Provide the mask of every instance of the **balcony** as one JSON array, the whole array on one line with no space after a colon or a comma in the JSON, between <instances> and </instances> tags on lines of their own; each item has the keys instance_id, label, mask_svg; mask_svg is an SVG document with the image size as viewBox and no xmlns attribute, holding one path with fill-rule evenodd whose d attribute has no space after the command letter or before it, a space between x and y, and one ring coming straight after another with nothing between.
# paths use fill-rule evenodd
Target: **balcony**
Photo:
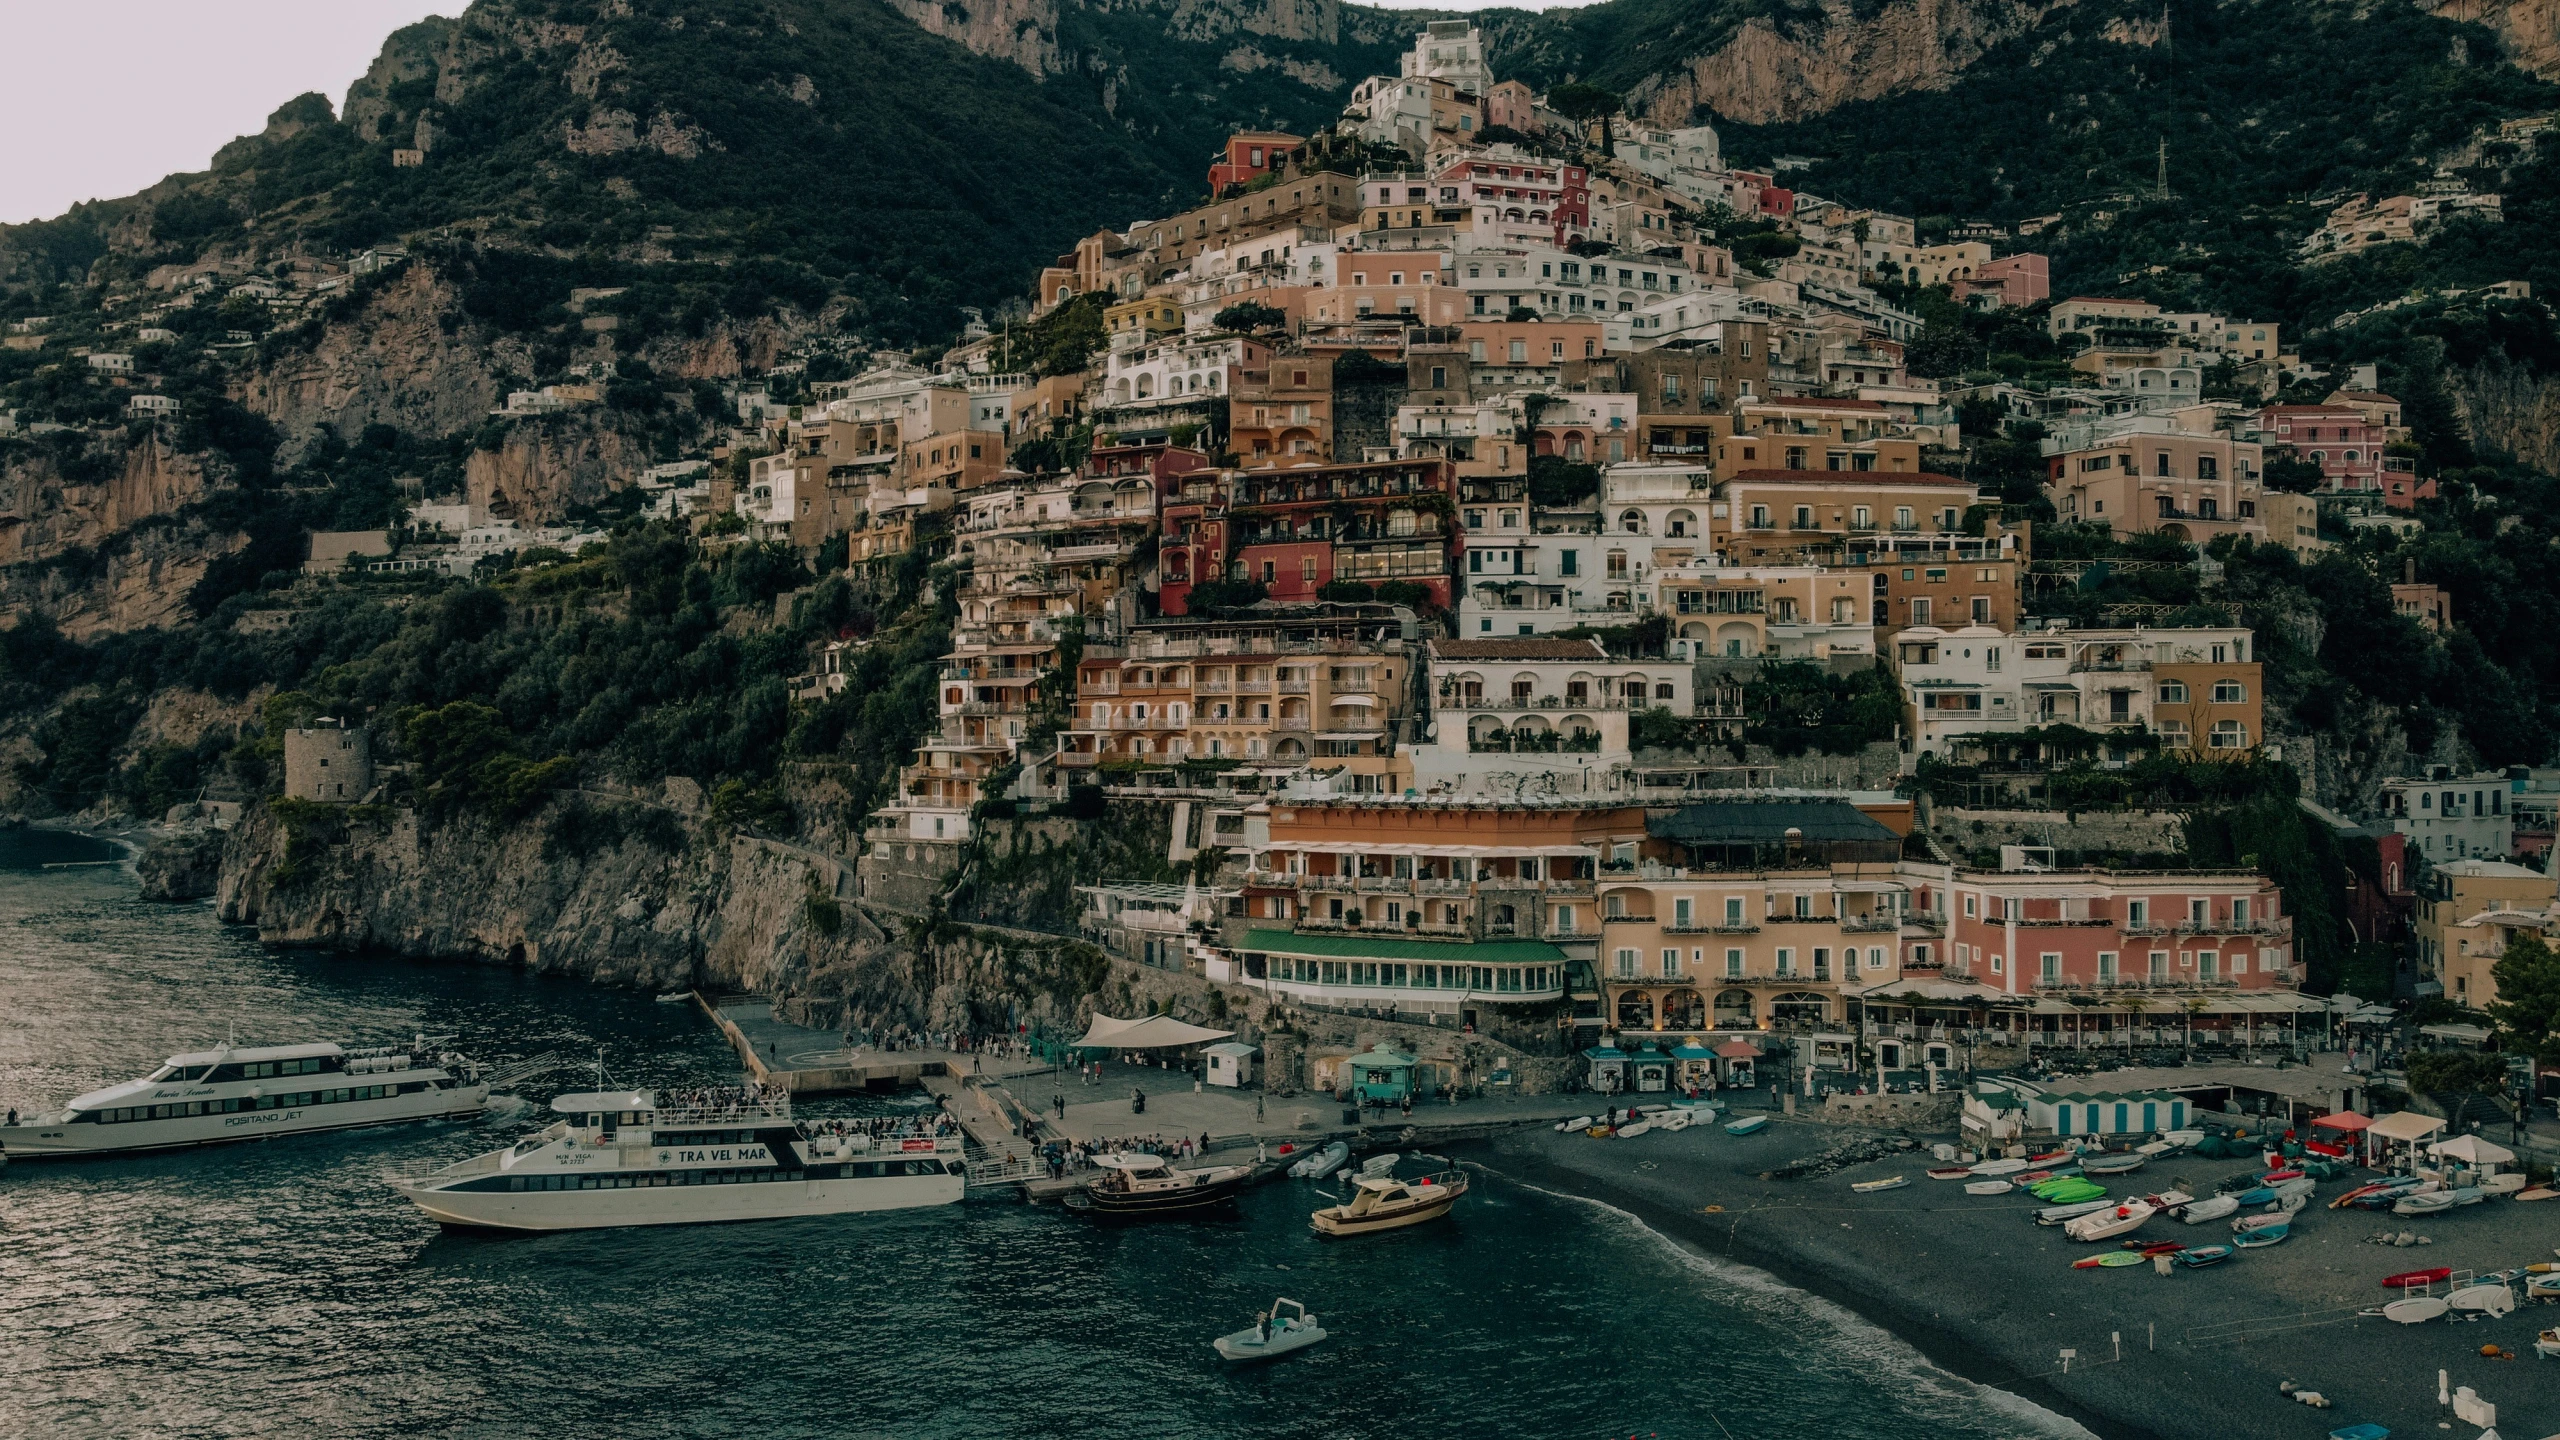
<instances>
[{"instance_id":1,"label":"balcony","mask_svg":"<svg viewBox=\"0 0 2560 1440\"><path fill-rule=\"evenodd\" d=\"M1236 682L1235 689L1237 693L1248 694L1270 694L1273 689L1273 682L1261 680L1246 680Z\"/></svg>"},{"instance_id":2,"label":"balcony","mask_svg":"<svg viewBox=\"0 0 2560 1440\"><path fill-rule=\"evenodd\" d=\"M1647 702L1606 695L1580 699L1571 699L1554 696L1521 697L1485 696L1457 696L1442 694L1434 707L1438 709L1475 711L1544 711L1647 708Z\"/></svg>"},{"instance_id":3,"label":"balcony","mask_svg":"<svg viewBox=\"0 0 2560 1440\"><path fill-rule=\"evenodd\" d=\"M1285 694L1308 694L1312 686L1310 680L1302 678L1284 678L1277 682L1278 692ZM1266 692L1270 687L1270 682L1252 682L1261 685Z\"/></svg>"},{"instance_id":4,"label":"balcony","mask_svg":"<svg viewBox=\"0 0 2560 1440\"><path fill-rule=\"evenodd\" d=\"M1270 724L1275 731L1293 732L1311 732L1313 722L1307 717L1284 717L1275 718Z\"/></svg>"}]
</instances>

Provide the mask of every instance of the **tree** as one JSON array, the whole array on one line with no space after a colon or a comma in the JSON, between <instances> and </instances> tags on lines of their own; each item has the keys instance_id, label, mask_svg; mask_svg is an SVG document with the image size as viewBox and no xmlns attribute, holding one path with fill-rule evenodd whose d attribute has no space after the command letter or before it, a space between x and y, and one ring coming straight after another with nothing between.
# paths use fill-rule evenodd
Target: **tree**
<instances>
[{"instance_id":1,"label":"tree","mask_svg":"<svg viewBox=\"0 0 2560 1440\"><path fill-rule=\"evenodd\" d=\"M1213 317L1213 325L1219 330L1243 334L1252 334L1281 329L1289 322L1285 311L1259 302L1247 301L1224 308Z\"/></svg>"},{"instance_id":2,"label":"tree","mask_svg":"<svg viewBox=\"0 0 2560 1440\"><path fill-rule=\"evenodd\" d=\"M2497 997L2487 1008L2506 1048L2531 1055L2540 1063L2560 1064L2560 954L2536 932L2519 930L2507 942L2504 952L2491 971Z\"/></svg>"},{"instance_id":3,"label":"tree","mask_svg":"<svg viewBox=\"0 0 2560 1440\"><path fill-rule=\"evenodd\" d=\"M2299 494L2315 493L2324 483L2324 472L2317 462L2300 459L2289 452L2280 451L2263 457L2262 475L2265 488Z\"/></svg>"},{"instance_id":4,"label":"tree","mask_svg":"<svg viewBox=\"0 0 2560 1440\"><path fill-rule=\"evenodd\" d=\"M1623 110L1623 99L1618 95L1600 86L1578 81L1555 86L1549 90L1545 101L1550 108L1586 126L1595 118L1602 123L1601 144L1604 151L1613 147L1608 118Z\"/></svg>"}]
</instances>

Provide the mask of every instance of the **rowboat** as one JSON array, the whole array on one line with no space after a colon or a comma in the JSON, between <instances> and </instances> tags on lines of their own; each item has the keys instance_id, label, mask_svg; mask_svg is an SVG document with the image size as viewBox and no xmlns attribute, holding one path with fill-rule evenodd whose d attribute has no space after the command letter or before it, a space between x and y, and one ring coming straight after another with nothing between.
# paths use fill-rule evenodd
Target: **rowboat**
<instances>
[{"instance_id":1,"label":"rowboat","mask_svg":"<svg viewBox=\"0 0 2560 1440\"><path fill-rule=\"evenodd\" d=\"M1897 1175L1892 1177L1852 1183L1852 1190L1859 1193L1872 1193L1906 1186L1908 1182L1905 1176Z\"/></svg>"},{"instance_id":2,"label":"rowboat","mask_svg":"<svg viewBox=\"0 0 2560 1440\"><path fill-rule=\"evenodd\" d=\"M2378 1195L2393 1194L2414 1187L2418 1181L2385 1179L2354 1187L2342 1193L2330 1202L2330 1209L2341 1209L2353 1206L2365 1209L2365 1203Z\"/></svg>"},{"instance_id":3,"label":"rowboat","mask_svg":"<svg viewBox=\"0 0 2560 1440\"><path fill-rule=\"evenodd\" d=\"M1973 1172L1969 1167L1937 1167L1925 1171L1929 1179L1943 1181L1961 1181L1973 1179ZM2004 1182L2003 1189L2008 1188Z\"/></svg>"},{"instance_id":4,"label":"rowboat","mask_svg":"<svg viewBox=\"0 0 2560 1440\"><path fill-rule=\"evenodd\" d=\"M1576 1130L1586 1129L1594 1123L1596 1117L1584 1116L1560 1122L1555 1126L1556 1133L1565 1133Z\"/></svg>"},{"instance_id":5,"label":"rowboat","mask_svg":"<svg viewBox=\"0 0 2560 1440\"><path fill-rule=\"evenodd\" d=\"M1983 1161L1969 1167L1973 1174L1985 1176L2013 1175L2028 1169L2028 1161L2017 1158L2003 1157Z\"/></svg>"},{"instance_id":6,"label":"rowboat","mask_svg":"<svg viewBox=\"0 0 2560 1440\"><path fill-rule=\"evenodd\" d=\"M1674 1133L1684 1130L1694 1123L1697 1118L1694 1113L1684 1109L1674 1109L1655 1118L1651 1124L1655 1130Z\"/></svg>"},{"instance_id":7,"label":"rowboat","mask_svg":"<svg viewBox=\"0 0 2560 1440\"><path fill-rule=\"evenodd\" d=\"M1309 1178L1331 1174L1343 1165L1350 1153L1347 1142L1335 1141L1316 1152L1311 1152L1290 1167L1289 1174L1298 1178Z\"/></svg>"},{"instance_id":8,"label":"rowboat","mask_svg":"<svg viewBox=\"0 0 2560 1440\"><path fill-rule=\"evenodd\" d=\"M2239 1248L2263 1248L2281 1243L2289 1237L2289 1223L2278 1223L2256 1227L2236 1234L2235 1243Z\"/></svg>"},{"instance_id":9,"label":"rowboat","mask_svg":"<svg viewBox=\"0 0 2560 1440\"><path fill-rule=\"evenodd\" d=\"M2086 1215L2113 1208L2115 1202L2107 1199L2089 1201L2045 1207L2034 1212L2034 1219L2039 1225L2058 1226Z\"/></svg>"},{"instance_id":10,"label":"rowboat","mask_svg":"<svg viewBox=\"0 0 2560 1440\"><path fill-rule=\"evenodd\" d=\"M2537 1354L2544 1358L2560 1357L2560 1326L2539 1331L2533 1346Z\"/></svg>"},{"instance_id":11,"label":"rowboat","mask_svg":"<svg viewBox=\"0 0 2560 1440\"><path fill-rule=\"evenodd\" d=\"M2433 1296L2414 1296L2384 1305L2381 1312L2384 1317L2400 1324L2416 1324L2440 1318L2447 1313L2449 1306L2446 1298Z\"/></svg>"},{"instance_id":12,"label":"rowboat","mask_svg":"<svg viewBox=\"0 0 2560 1440\"><path fill-rule=\"evenodd\" d=\"M2114 1251L2072 1262L2072 1268L2078 1269L2099 1268L2115 1268L2143 1264L2145 1257L2138 1253L2126 1251Z\"/></svg>"},{"instance_id":13,"label":"rowboat","mask_svg":"<svg viewBox=\"0 0 2560 1440\"><path fill-rule=\"evenodd\" d=\"M2054 1162L2068 1161L2076 1158L2076 1152L2066 1148L2027 1157L2030 1164L2044 1164Z\"/></svg>"},{"instance_id":14,"label":"rowboat","mask_svg":"<svg viewBox=\"0 0 2560 1440\"><path fill-rule=\"evenodd\" d=\"M2066 1234L2075 1240L2091 1242L2112 1238L2138 1228L2155 1213L2154 1207L2145 1201L2131 1200L2106 1209L2093 1212L2068 1222L2065 1227Z\"/></svg>"},{"instance_id":15,"label":"rowboat","mask_svg":"<svg viewBox=\"0 0 2560 1440\"><path fill-rule=\"evenodd\" d=\"M1965 1185L1966 1194L1979 1196L1996 1196L2010 1192L2014 1188L2008 1181L1996 1179L1975 1180Z\"/></svg>"},{"instance_id":16,"label":"rowboat","mask_svg":"<svg viewBox=\"0 0 2560 1440\"><path fill-rule=\"evenodd\" d=\"M2180 1241L2147 1242L2130 1239L2122 1242L2122 1247L2147 1258L2160 1254L2173 1253L2189 1247Z\"/></svg>"},{"instance_id":17,"label":"rowboat","mask_svg":"<svg viewBox=\"0 0 2560 1440\"><path fill-rule=\"evenodd\" d=\"M2449 1267L2437 1267L2385 1276L2380 1283L2385 1289L2402 1289L2439 1283L2449 1279L2452 1272Z\"/></svg>"},{"instance_id":18,"label":"rowboat","mask_svg":"<svg viewBox=\"0 0 2560 1440\"><path fill-rule=\"evenodd\" d=\"M2489 1197L2490 1192L2484 1187L2478 1186L2457 1187L2449 1192L2455 1205L2466 1206L2480 1203Z\"/></svg>"},{"instance_id":19,"label":"rowboat","mask_svg":"<svg viewBox=\"0 0 2560 1440\"><path fill-rule=\"evenodd\" d=\"M1655 1127L1655 1122L1649 1119L1622 1126L1616 1132L1617 1137L1623 1139L1633 1138L1650 1133Z\"/></svg>"},{"instance_id":20,"label":"rowboat","mask_svg":"<svg viewBox=\"0 0 2560 1440\"><path fill-rule=\"evenodd\" d=\"M1266 1322L1259 1317L1255 1325L1216 1339L1211 1344L1222 1357L1232 1362L1268 1360L1303 1349L1327 1338L1327 1333L1299 1301L1286 1298L1275 1299Z\"/></svg>"},{"instance_id":21,"label":"rowboat","mask_svg":"<svg viewBox=\"0 0 2560 1440\"><path fill-rule=\"evenodd\" d=\"M2197 1224L2226 1217L2237 1212L2240 1206L2236 1197L2225 1195L2195 1201L2180 1207L2175 1212L2175 1217L2187 1224Z\"/></svg>"},{"instance_id":22,"label":"rowboat","mask_svg":"<svg viewBox=\"0 0 2560 1440\"><path fill-rule=\"evenodd\" d=\"M2455 1205L2455 1195L2450 1191L2438 1189L2414 1192L2400 1197L2391 1206L2393 1213L2401 1215L2417 1215L2448 1210Z\"/></svg>"},{"instance_id":23,"label":"rowboat","mask_svg":"<svg viewBox=\"0 0 2560 1440\"><path fill-rule=\"evenodd\" d=\"M2530 1276L2526 1279L2525 1292L2527 1298L2545 1301L2560 1300L2560 1274L2543 1273Z\"/></svg>"},{"instance_id":24,"label":"rowboat","mask_svg":"<svg viewBox=\"0 0 2560 1440\"><path fill-rule=\"evenodd\" d=\"M1723 1128L1730 1136L1746 1136L1758 1133L1766 1128L1769 1123L1768 1117L1764 1115L1747 1117L1727 1122Z\"/></svg>"},{"instance_id":25,"label":"rowboat","mask_svg":"<svg viewBox=\"0 0 2560 1440\"><path fill-rule=\"evenodd\" d=\"M2199 1268L2229 1260L2234 1252L2231 1246L2217 1244L2181 1249L2175 1257L2182 1264L2192 1268Z\"/></svg>"},{"instance_id":26,"label":"rowboat","mask_svg":"<svg viewBox=\"0 0 2560 1440\"><path fill-rule=\"evenodd\" d=\"M2479 1283L2452 1291L2445 1298L2450 1309L2456 1312L2484 1316L2509 1314L2515 1309L2516 1301L2513 1291L2504 1283Z\"/></svg>"},{"instance_id":27,"label":"rowboat","mask_svg":"<svg viewBox=\"0 0 2560 1440\"><path fill-rule=\"evenodd\" d=\"M2146 1157L2134 1151L2110 1154L2084 1156L2080 1163L2081 1171L2090 1176L2125 1174L2140 1169L2146 1162Z\"/></svg>"},{"instance_id":28,"label":"rowboat","mask_svg":"<svg viewBox=\"0 0 2560 1440\"><path fill-rule=\"evenodd\" d=\"M2289 1225L2291 1217L2283 1214L2260 1214L2239 1217L2233 1220L2230 1228L2236 1235L2269 1228L2280 1228Z\"/></svg>"}]
</instances>

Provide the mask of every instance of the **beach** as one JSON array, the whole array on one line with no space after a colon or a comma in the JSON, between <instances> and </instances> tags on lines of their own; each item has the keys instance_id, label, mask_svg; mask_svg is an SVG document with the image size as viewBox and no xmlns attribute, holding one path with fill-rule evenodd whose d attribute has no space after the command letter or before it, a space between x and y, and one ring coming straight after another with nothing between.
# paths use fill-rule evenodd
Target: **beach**
<instances>
[{"instance_id":1,"label":"beach","mask_svg":"<svg viewBox=\"0 0 2560 1440\"><path fill-rule=\"evenodd\" d=\"M1805 1180L1762 1180L1760 1174L1861 1132L1778 1118L1760 1136L1731 1137L1716 1125L1623 1140L1531 1129L1468 1148L1467 1157L1520 1182L1624 1210L1698 1256L1746 1263L1861 1314L1965 1378L2008 1390L2076 1419L2109 1440L2303 1440L2352 1423L2379 1422L2398 1436L2432 1431L2453 1413L2436 1403L2438 1370L2498 1406L2500 1434L2532 1437L2560 1430L2560 1368L2532 1354L2536 1329L2560 1322L2560 1308L2528 1303L2496 1319L2406 1326L2353 1313L2398 1297L2378 1284L2385 1275L2439 1266L2484 1272L2553 1258L2560 1243L2560 1206L2499 1200L2421 1218L2326 1208L2353 1180L2326 1182L2283 1245L2244 1251L2219 1266L2072 1270L2071 1262L2117 1247L2117 1240L2085 1245L2027 1218L2037 1202L2022 1193L1980 1198L1924 1175L1933 1162L1923 1148ZM2169 1156L2107 1183L2113 1195L2141 1195L2171 1186L2208 1196L2222 1178L2254 1169L2248 1161ZM2227 1220L2190 1226L2157 1217L2134 1234L2143 1241L2230 1242ZM2402 1248L2365 1243L2383 1229L2415 1231L2433 1243ZM2333 1408L2312 1410L2279 1392L2284 1380L2327 1396ZM1909 1186L1861 1196L1851 1183L1907 1174ZM2479 1353L2492 1342L2521 1358L2500 1361Z\"/></svg>"}]
</instances>

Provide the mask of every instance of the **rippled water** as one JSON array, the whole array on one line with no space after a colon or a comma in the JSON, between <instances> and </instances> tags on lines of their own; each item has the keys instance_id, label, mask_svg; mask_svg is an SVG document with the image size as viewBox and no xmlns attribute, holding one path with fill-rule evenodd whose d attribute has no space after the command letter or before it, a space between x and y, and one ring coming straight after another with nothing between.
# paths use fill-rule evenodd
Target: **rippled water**
<instances>
[{"instance_id":1,"label":"rippled water","mask_svg":"<svg viewBox=\"0 0 2560 1440\"><path fill-rule=\"evenodd\" d=\"M1093 1228L1053 1210L981 1203L892 1216L499 1239L444 1236L379 1182L394 1161L472 1154L537 1123L520 1101L475 1124L322 1136L136 1160L15 1166L0 1175L0 1436L378 1436L1101 1437L1232 1436L1823 1437L1835 1440L2083 1435L2065 1420L1940 1372L1885 1332L1746 1269L1697 1260L1612 1210L1490 1180L1450 1223L1358 1245L1320 1245L1304 1228L1312 1190L1293 1181L1252 1192L1234 1221L1118 1230ZM604 1047L616 1084L730 1079L731 1059L692 1010L572 983L472 968L265 951L200 907L144 906L118 869L33 871L39 860L78 858L61 839L0 833L0 1100L50 1104L210 1041L375 1040L435 1030L483 1056ZM1205 1346L1280 1293L1306 1300L1336 1338L1265 1370L1223 1371Z\"/></svg>"}]
</instances>

